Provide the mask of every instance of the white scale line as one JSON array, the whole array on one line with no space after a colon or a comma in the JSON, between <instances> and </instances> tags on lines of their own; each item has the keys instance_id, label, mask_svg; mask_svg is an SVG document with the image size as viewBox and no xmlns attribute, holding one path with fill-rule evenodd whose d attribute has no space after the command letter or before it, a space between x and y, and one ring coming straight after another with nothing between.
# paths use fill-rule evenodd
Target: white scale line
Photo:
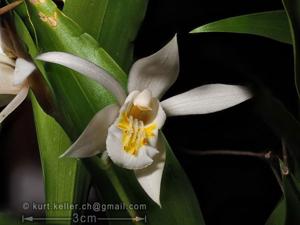
<instances>
[{"instance_id":1,"label":"white scale line","mask_svg":"<svg viewBox=\"0 0 300 225\"><path fill-rule=\"evenodd\" d=\"M33 221L47 221L45 220L54 221L58 221L56 220L63 221L69 221L73 219L70 218L33 218Z\"/></svg>"},{"instance_id":2,"label":"white scale line","mask_svg":"<svg viewBox=\"0 0 300 225\"><path fill-rule=\"evenodd\" d=\"M144 218L140 217L130 218L97 218L97 220L98 220L102 221L100 220L113 221L146 221L146 215Z\"/></svg>"},{"instance_id":3,"label":"white scale line","mask_svg":"<svg viewBox=\"0 0 300 225\"><path fill-rule=\"evenodd\" d=\"M31 217L33 216L25 217L23 214L22 217L22 223L24 223L26 221L30 222L39 221L71 221L74 219L70 218L63 218L49 217L45 218L41 217ZM135 221L133 222L143 221L147 222L147 219L145 214L145 217L126 218L103 218L97 217L96 219L99 221Z\"/></svg>"}]
</instances>

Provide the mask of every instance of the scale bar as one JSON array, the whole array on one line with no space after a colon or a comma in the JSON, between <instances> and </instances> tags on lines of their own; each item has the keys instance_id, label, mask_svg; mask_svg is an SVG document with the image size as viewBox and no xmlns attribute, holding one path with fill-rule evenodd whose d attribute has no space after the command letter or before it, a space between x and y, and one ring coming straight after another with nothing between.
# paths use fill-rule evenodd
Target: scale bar
<instances>
[{"instance_id":1,"label":"scale bar","mask_svg":"<svg viewBox=\"0 0 300 225\"><path fill-rule=\"evenodd\" d=\"M62 218L56 217L36 217L30 216L24 217L26 216L22 215L22 223L28 222L32 222L33 223L36 221L73 221L73 218L66 218L60 217ZM147 223L147 219L146 215L143 217L139 217L137 216L133 218L129 217L128 218L108 217L109 218L103 217L105 218L93 216L93 220L94 219L98 221L131 221L136 222L143 221L146 223ZM84 216L83 214L84 218L88 218L92 216Z\"/></svg>"}]
</instances>

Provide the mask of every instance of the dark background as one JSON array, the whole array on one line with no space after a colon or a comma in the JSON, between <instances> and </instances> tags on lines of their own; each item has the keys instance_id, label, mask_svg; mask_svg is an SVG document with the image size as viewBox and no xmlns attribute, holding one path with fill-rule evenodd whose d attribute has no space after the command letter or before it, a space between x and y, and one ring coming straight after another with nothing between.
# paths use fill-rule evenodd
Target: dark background
<instances>
[{"instance_id":1,"label":"dark background","mask_svg":"<svg viewBox=\"0 0 300 225\"><path fill-rule=\"evenodd\" d=\"M289 110L296 114L296 95L293 79L293 62L291 46L256 36L218 33L204 34L188 34L190 30L206 23L227 17L256 12L278 9L282 9L281 0L206 1L188 0L150 0L148 11L145 20L137 38L135 56L139 58L153 53L163 46L174 34L178 33L181 67L179 78L175 85L170 89L165 97L172 96L200 85L211 83L221 83L251 85L258 80L287 106ZM245 151L262 152L271 150L277 152L281 149L280 141L264 123L260 117L252 111L253 101L249 101L236 107L217 113L207 115L171 118L166 123L164 131L175 153L190 179L198 197L207 225L263 225L282 195L271 170L265 161L255 158L236 156L199 156L191 155L187 150L199 151L224 149ZM3 181L1 185L0 208L18 209L20 202L14 203L13 199L22 198L24 188L37 198L42 199L41 174L36 174L29 183L30 188L14 186L14 179L18 179L20 172L25 170L19 165L26 165L29 174L39 169L39 159L30 104L25 102L5 123L0 136L0 175ZM30 183L38 184L30 187Z\"/></svg>"},{"instance_id":2,"label":"dark background","mask_svg":"<svg viewBox=\"0 0 300 225\"><path fill-rule=\"evenodd\" d=\"M252 85L258 81L262 83L275 96L281 100L290 111L297 113L296 96L293 73L293 55L291 46L257 36L219 33L201 34L188 34L193 29L204 24L228 17L257 12L272 10L284 9L280 0L258 0L230 1L214 0L209 1L191 0L180 1L164 0L150 1L148 13L137 40L136 51L137 58L150 54L157 50L176 33L178 33L181 66L181 70L178 81L169 91L165 97L171 96L201 85L211 83L222 83ZM169 118L164 128L165 133L175 153L189 177L197 194L207 225L263 225L282 195L276 180L269 166L265 161L255 158L236 156L198 156L187 154L187 150L199 151L224 149L245 151L262 152L269 151L280 152L281 148L280 141L258 115L253 112L253 101L249 101L236 107L221 112L208 115Z\"/></svg>"}]
</instances>

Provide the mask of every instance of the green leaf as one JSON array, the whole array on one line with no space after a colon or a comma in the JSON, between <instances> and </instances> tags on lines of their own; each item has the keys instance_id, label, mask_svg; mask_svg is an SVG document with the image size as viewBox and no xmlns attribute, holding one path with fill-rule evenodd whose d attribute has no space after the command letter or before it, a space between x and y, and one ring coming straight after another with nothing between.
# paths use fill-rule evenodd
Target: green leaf
<instances>
[{"instance_id":1,"label":"green leaf","mask_svg":"<svg viewBox=\"0 0 300 225\"><path fill-rule=\"evenodd\" d=\"M85 193L87 190L81 190L87 186L85 185L78 186L77 182L82 183L80 182L86 183L86 178L76 179L78 175L77 171L77 167L80 166L77 162L71 159L60 160L59 157L71 143L61 126L51 117L46 114L41 108L33 94L31 94L31 97L37 134L44 180L45 196L47 203L59 205L67 202L70 203L74 203L75 196L79 193ZM71 217L73 212L71 207L67 207L59 210L51 208L54 205L50 205L46 212L48 217ZM70 221L62 221L61 224L70 224Z\"/></svg>"},{"instance_id":2,"label":"green leaf","mask_svg":"<svg viewBox=\"0 0 300 225\"><path fill-rule=\"evenodd\" d=\"M290 32L288 19L286 13L282 9L277 11L271 11L251 14L233 17L224 19L204 25L195 29L191 33L217 32L223 32L238 33L256 35L276 40L285 43L292 44L292 40Z\"/></svg>"},{"instance_id":3,"label":"green leaf","mask_svg":"<svg viewBox=\"0 0 300 225\"><path fill-rule=\"evenodd\" d=\"M283 0L283 3L289 19L289 22L291 30L293 43L294 49L294 62L295 78L296 86L298 93L299 98L300 96L300 55L299 57L300 51L300 29L299 31L300 23L300 1L298 0Z\"/></svg>"},{"instance_id":4,"label":"green leaf","mask_svg":"<svg viewBox=\"0 0 300 225\"><path fill-rule=\"evenodd\" d=\"M28 224L33 222L28 222L24 220L25 219L25 215L24 218L22 217L18 217L20 216L16 217L15 215L12 215L9 213L0 212L0 225L13 225ZM41 224L36 221L35 222L36 225L40 225Z\"/></svg>"},{"instance_id":5,"label":"green leaf","mask_svg":"<svg viewBox=\"0 0 300 225\"><path fill-rule=\"evenodd\" d=\"M67 202L72 203L79 203L86 200L89 186L89 179L90 179L81 163L70 159L65 161L58 160L58 156L63 153L70 144L71 143L68 137L60 126L54 119L44 113L32 93L32 99L34 115L36 127L37 137L39 145L40 157L43 170L46 202L55 204ZM36 55L38 51L26 27L23 22L17 14L14 14L14 22L19 36L23 41L26 46L25 47L31 55ZM71 209L63 210L53 210L46 208L46 216L57 217L70 217L72 211ZM43 64L37 61L34 61L44 76L46 79L46 73ZM64 221L63 224L69 224L69 221Z\"/></svg>"},{"instance_id":6,"label":"green leaf","mask_svg":"<svg viewBox=\"0 0 300 225\"><path fill-rule=\"evenodd\" d=\"M290 175L284 176L283 179L284 186L285 192L286 204L287 208L286 215L286 224L289 225L299 225L300 223L300 183L291 173Z\"/></svg>"},{"instance_id":7,"label":"green leaf","mask_svg":"<svg viewBox=\"0 0 300 225\"><path fill-rule=\"evenodd\" d=\"M300 213L299 215L300 209L300 182L291 174L287 174L289 175L283 175L283 179L284 195L283 199L281 200L271 215L266 224L267 225L299 225L300 223Z\"/></svg>"},{"instance_id":8,"label":"green leaf","mask_svg":"<svg viewBox=\"0 0 300 225\"><path fill-rule=\"evenodd\" d=\"M0 225L8 225L6 224L15 225L22 223L20 222L20 218L16 218L8 214L4 213L1 212L0 215Z\"/></svg>"},{"instance_id":9,"label":"green leaf","mask_svg":"<svg viewBox=\"0 0 300 225\"><path fill-rule=\"evenodd\" d=\"M281 199L272 213L268 219L266 223L266 225L285 225L286 215L286 199L284 198L285 199Z\"/></svg>"},{"instance_id":10,"label":"green leaf","mask_svg":"<svg viewBox=\"0 0 300 225\"><path fill-rule=\"evenodd\" d=\"M99 43L116 61L127 73L133 61L133 45L137 32L146 12L147 0L130 0L122 1L100 0L73 0L69 1L66 1L63 12L80 25L88 33L96 39Z\"/></svg>"},{"instance_id":11,"label":"green leaf","mask_svg":"<svg viewBox=\"0 0 300 225\"><path fill-rule=\"evenodd\" d=\"M200 210L198 201L193 189L185 173L177 160L170 147L166 139L164 138L165 147L167 151L166 162L162 183L161 198L163 209L162 211L156 208L156 224L160 224L159 223L160 218L167 214L169 215L164 217L165 221L163 224L186 224L193 225L191 224L205 225L204 220L202 214ZM173 221L173 223L167 222L169 221Z\"/></svg>"}]
</instances>

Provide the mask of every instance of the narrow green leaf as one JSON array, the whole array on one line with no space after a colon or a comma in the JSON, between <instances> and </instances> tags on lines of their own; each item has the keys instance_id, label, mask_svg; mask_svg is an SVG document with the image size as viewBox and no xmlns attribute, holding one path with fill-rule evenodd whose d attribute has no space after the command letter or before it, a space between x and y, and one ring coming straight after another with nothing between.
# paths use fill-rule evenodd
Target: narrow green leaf
<instances>
[{"instance_id":1,"label":"narrow green leaf","mask_svg":"<svg viewBox=\"0 0 300 225\"><path fill-rule=\"evenodd\" d=\"M76 190L76 173L78 164L74 160L70 159L60 160L59 157L71 143L68 137L60 126L53 118L49 116L42 110L33 94L32 93L31 97L37 134L44 179L45 193L46 202L51 204L56 204L58 205L66 202L70 203L74 202L74 197L75 193L83 190ZM47 209L46 213L48 217L71 217L72 213L71 208L64 208L60 210L54 209L51 209L52 205ZM62 224L70 224L70 221L62 221ZM81 182L85 182L85 180L81 180Z\"/></svg>"},{"instance_id":2,"label":"narrow green leaf","mask_svg":"<svg viewBox=\"0 0 300 225\"><path fill-rule=\"evenodd\" d=\"M224 19L204 25L195 29L191 33L217 32L223 32L238 33L256 35L261 36L279 41L285 43L292 44L292 40L289 27L288 19L286 13L283 10L271 11L251 14L233 17Z\"/></svg>"},{"instance_id":3,"label":"narrow green leaf","mask_svg":"<svg viewBox=\"0 0 300 225\"><path fill-rule=\"evenodd\" d=\"M299 225L300 223L300 182L291 174L286 176L285 177L284 175L283 180L285 191L286 204L287 208L286 215L286 225Z\"/></svg>"},{"instance_id":4,"label":"narrow green leaf","mask_svg":"<svg viewBox=\"0 0 300 225\"><path fill-rule=\"evenodd\" d=\"M300 140L299 136L300 132L300 123L296 119L286 108L280 101L266 92L262 95L257 94L257 96L254 102L254 109L257 114L270 126L275 134L284 142L291 157L289 158L292 172L297 179L300 179Z\"/></svg>"},{"instance_id":5,"label":"narrow green leaf","mask_svg":"<svg viewBox=\"0 0 300 225\"><path fill-rule=\"evenodd\" d=\"M283 3L289 19L289 22L292 35L293 44L294 48L294 62L295 78L296 86L298 93L299 98L300 96L300 55L299 57L300 51L300 28L299 30L300 24L300 1L298 0L283 0Z\"/></svg>"},{"instance_id":6,"label":"narrow green leaf","mask_svg":"<svg viewBox=\"0 0 300 225\"><path fill-rule=\"evenodd\" d=\"M266 224L267 225L299 225L300 223L300 213L299 215L300 209L300 182L291 174L287 174L289 175L283 175L283 179L284 195L283 199L281 200L271 215Z\"/></svg>"},{"instance_id":7,"label":"narrow green leaf","mask_svg":"<svg viewBox=\"0 0 300 225\"><path fill-rule=\"evenodd\" d=\"M281 199L272 213L268 219L266 223L266 225L285 225L286 215L286 199L284 198L285 199Z\"/></svg>"},{"instance_id":8,"label":"narrow green leaf","mask_svg":"<svg viewBox=\"0 0 300 225\"><path fill-rule=\"evenodd\" d=\"M9 224L13 224L11 225L18 224L19 221L17 219L13 218L10 216L3 213L0 213L0 225Z\"/></svg>"},{"instance_id":9,"label":"narrow green leaf","mask_svg":"<svg viewBox=\"0 0 300 225\"><path fill-rule=\"evenodd\" d=\"M49 203L65 203L63 202L73 203L85 201L88 193L89 183L89 177L86 173L85 169L80 163L70 159L66 161L58 160L58 156L65 151L66 148L70 145L70 141L68 137L54 119L46 115L41 108L32 94L33 108L40 154L41 162L43 170L46 202ZM38 51L26 27L23 22L17 14L14 14L14 20L16 28L28 51L32 55L36 55ZM46 211L47 216L60 217L70 217L72 211L71 209L65 210L52 210L47 208ZM46 73L43 64L35 60L36 64L46 79ZM69 221L64 221L64 224L69 224Z\"/></svg>"},{"instance_id":10,"label":"narrow green leaf","mask_svg":"<svg viewBox=\"0 0 300 225\"><path fill-rule=\"evenodd\" d=\"M21 19L18 14L14 13L13 16L14 22L18 36L21 37L22 40L25 46L24 45L24 49L26 49L29 54L29 55L33 56L38 55L38 50L30 34L25 25ZM44 67L41 62L34 60L35 64L46 80L47 80L46 72L45 71Z\"/></svg>"},{"instance_id":11,"label":"narrow green leaf","mask_svg":"<svg viewBox=\"0 0 300 225\"><path fill-rule=\"evenodd\" d=\"M66 1L64 8L64 13L80 25L88 33L92 36L99 42L100 46L104 48L124 70L128 72L130 66L133 58L133 44L139 27L144 17L148 0L130 0L122 1L100 0L72 0L70 1Z\"/></svg>"},{"instance_id":12,"label":"narrow green leaf","mask_svg":"<svg viewBox=\"0 0 300 225\"><path fill-rule=\"evenodd\" d=\"M175 156L170 147L166 139L164 138L165 147L167 151L167 155L165 169L162 182L161 199L163 207L163 210L161 211L156 208L155 215L156 224L159 224L160 218L167 214L169 215L164 217L165 221L163 224L176 224L203 225L205 224L199 205L197 198L191 185L186 175ZM173 223L168 222L173 220Z\"/></svg>"},{"instance_id":13,"label":"narrow green leaf","mask_svg":"<svg viewBox=\"0 0 300 225\"><path fill-rule=\"evenodd\" d=\"M17 225L22 224L22 218L16 217L13 215L11 215L7 213L0 212L0 225ZM39 225L37 222L36 225Z\"/></svg>"}]
</instances>

